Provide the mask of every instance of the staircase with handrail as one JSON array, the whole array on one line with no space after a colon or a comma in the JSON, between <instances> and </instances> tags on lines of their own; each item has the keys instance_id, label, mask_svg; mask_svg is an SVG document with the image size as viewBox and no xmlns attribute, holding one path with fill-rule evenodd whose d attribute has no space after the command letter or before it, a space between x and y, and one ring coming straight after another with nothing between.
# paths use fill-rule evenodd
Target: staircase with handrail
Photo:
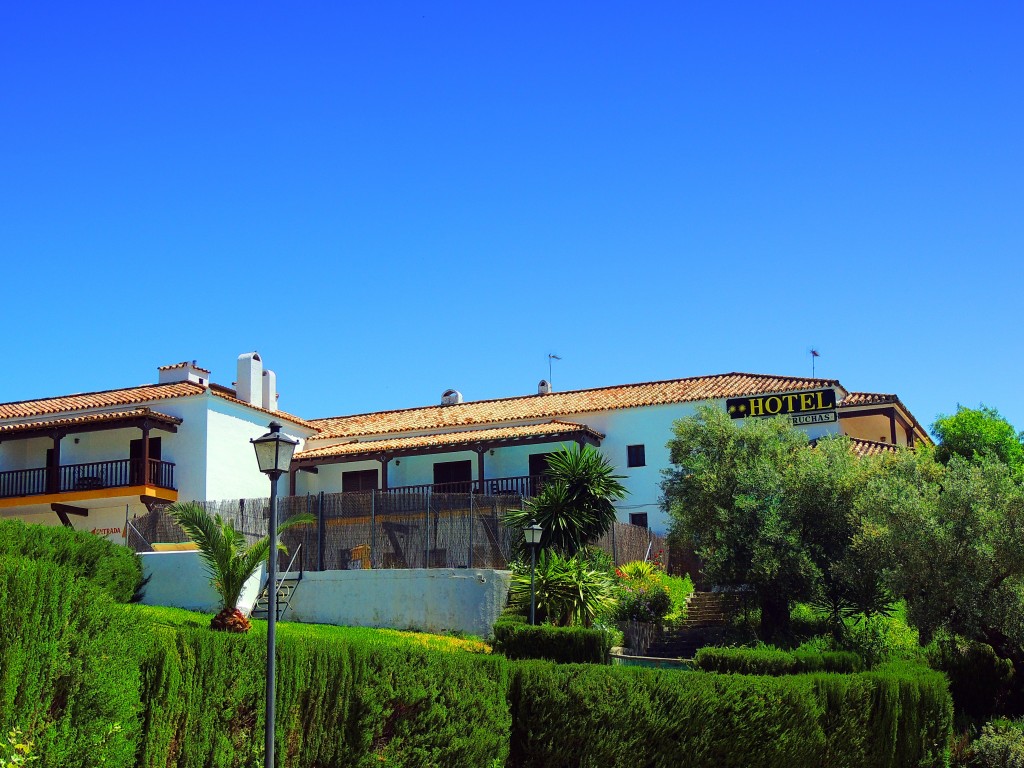
<instances>
[{"instance_id":1,"label":"staircase with handrail","mask_svg":"<svg viewBox=\"0 0 1024 768\"><path fill-rule=\"evenodd\" d=\"M285 570L278 574L275 591L277 596L277 619L281 620L288 608L292 597L303 575L303 561L300 555L302 545L298 544ZM269 615L269 601L270 589L269 578L263 585L251 613L251 618L266 619ZM299 570L293 570L297 558L299 562Z\"/></svg>"}]
</instances>

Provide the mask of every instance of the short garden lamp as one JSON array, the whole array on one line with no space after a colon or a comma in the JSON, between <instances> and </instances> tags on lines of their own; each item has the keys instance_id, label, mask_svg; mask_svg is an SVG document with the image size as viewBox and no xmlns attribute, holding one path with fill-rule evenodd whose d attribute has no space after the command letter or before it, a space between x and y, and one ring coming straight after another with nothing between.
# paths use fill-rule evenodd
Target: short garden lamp
<instances>
[{"instance_id":1,"label":"short garden lamp","mask_svg":"<svg viewBox=\"0 0 1024 768\"><path fill-rule=\"evenodd\" d=\"M536 522L531 521L531 524L525 528L523 532L525 541L531 552L531 593L530 616L530 624L535 625L535 581L536 553L541 541L543 530Z\"/></svg>"},{"instance_id":2,"label":"short garden lamp","mask_svg":"<svg viewBox=\"0 0 1024 768\"><path fill-rule=\"evenodd\" d=\"M280 433L282 424L270 422L268 433L251 440L255 450L260 471L268 475L271 481L270 504L268 530L269 545L267 582L268 588L268 628L266 672L266 693L265 768L274 768L275 704L276 683L275 678L275 636L277 613L277 485L281 475L288 472L298 441Z\"/></svg>"}]
</instances>

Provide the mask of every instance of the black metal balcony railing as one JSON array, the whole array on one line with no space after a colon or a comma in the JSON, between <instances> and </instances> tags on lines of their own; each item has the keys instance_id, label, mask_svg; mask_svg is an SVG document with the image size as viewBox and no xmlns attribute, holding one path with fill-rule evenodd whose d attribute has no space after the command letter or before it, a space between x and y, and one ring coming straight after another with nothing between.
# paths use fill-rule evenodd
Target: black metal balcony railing
<instances>
[{"instance_id":1,"label":"black metal balcony railing","mask_svg":"<svg viewBox=\"0 0 1024 768\"><path fill-rule=\"evenodd\" d=\"M129 459L65 465L54 468L38 468L0 472L0 498L5 498L142 485L149 485L174 490L174 463L151 459L146 473L143 460Z\"/></svg>"},{"instance_id":2,"label":"black metal balcony railing","mask_svg":"<svg viewBox=\"0 0 1024 768\"><path fill-rule=\"evenodd\" d=\"M502 496L509 495L530 497L535 496L543 481L543 476L518 476L514 477L485 479L481 485L480 481L466 481L451 483L439 483L392 487L387 489L386 493L396 496L417 496L427 492L453 494L477 494L491 496Z\"/></svg>"}]
</instances>

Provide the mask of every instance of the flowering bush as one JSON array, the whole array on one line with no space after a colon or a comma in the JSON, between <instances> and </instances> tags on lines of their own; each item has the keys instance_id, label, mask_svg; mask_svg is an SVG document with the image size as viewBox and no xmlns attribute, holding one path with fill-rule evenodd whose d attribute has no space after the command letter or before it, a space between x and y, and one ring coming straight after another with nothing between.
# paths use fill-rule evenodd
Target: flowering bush
<instances>
[{"instance_id":1,"label":"flowering bush","mask_svg":"<svg viewBox=\"0 0 1024 768\"><path fill-rule=\"evenodd\" d=\"M615 620L620 621L659 622L667 615L672 606L671 599L666 589L659 584L651 582L637 582L633 580L627 580L623 586L618 603L615 610Z\"/></svg>"}]
</instances>

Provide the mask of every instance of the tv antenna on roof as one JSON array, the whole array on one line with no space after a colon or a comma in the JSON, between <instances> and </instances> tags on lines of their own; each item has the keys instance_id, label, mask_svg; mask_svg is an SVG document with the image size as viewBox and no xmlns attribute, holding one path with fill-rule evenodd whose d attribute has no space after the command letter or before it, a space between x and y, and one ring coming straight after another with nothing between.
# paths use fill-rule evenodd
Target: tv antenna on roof
<instances>
[{"instance_id":1,"label":"tv antenna on roof","mask_svg":"<svg viewBox=\"0 0 1024 768\"><path fill-rule=\"evenodd\" d=\"M812 378L815 378L815 362L816 358L820 357L820 353L815 349L811 348L809 352L811 356L812 368Z\"/></svg>"},{"instance_id":2,"label":"tv antenna on roof","mask_svg":"<svg viewBox=\"0 0 1024 768\"><path fill-rule=\"evenodd\" d=\"M548 381L553 387L552 370L552 360L561 360L561 357L553 353L547 354L549 366L549 377Z\"/></svg>"}]
</instances>

